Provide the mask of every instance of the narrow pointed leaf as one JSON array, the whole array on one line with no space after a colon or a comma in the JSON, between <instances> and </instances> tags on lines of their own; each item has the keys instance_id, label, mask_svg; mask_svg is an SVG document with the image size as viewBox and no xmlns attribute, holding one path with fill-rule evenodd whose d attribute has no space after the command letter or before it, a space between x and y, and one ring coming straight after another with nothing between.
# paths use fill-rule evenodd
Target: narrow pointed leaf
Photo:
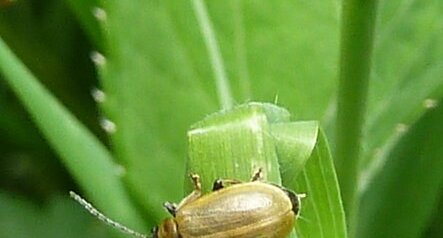
<instances>
[{"instance_id":1,"label":"narrow pointed leaf","mask_svg":"<svg viewBox=\"0 0 443 238\"><path fill-rule=\"evenodd\" d=\"M386 238L391 237L414 238L419 237L425 233L427 226L431 221L440 200L443 186L443 149L441 141L443 140L443 106L429 112L415 125L409 131L397 144L389 155L389 160L368 186L367 190L362 195L358 226L356 237L362 238L371 237Z\"/></svg>"},{"instance_id":2,"label":"narrow pointed leaf","mask_svg":"<svg viewBox=\"0 0 443 238\"><path fill-rule=\"evenodd\" d=\"M365 139L363 168L365 168L365 175L364 180L377 179L373 177L380 172L378 171L389 158L387 156L401 137L398 132L402 128L408 127L414 124L428 109L433 107L443 96L443 44L443 29L440 23L441 16L443 12L443 2L438 0L424 1L408 1L394 0L392 1L380 1L380 10L375 51L374 63L368 107L367 122L365 128L366 139ZM360 190L365 190L364 185Z\"/></svg>"},{"instance_id":3,"label":"narrow pointed leaf","mask_svg":"<svg viewBox=\"0 0 443 238\"><path fill-rule=\"evenodd\" d=\"M302 199L301 216L295 229L298 237L331 237L342 238L347 237L347 230L344 213L339 188L331 155L325 135L319 128L317 122L311 122L298 122L284 123L273 125L273 134L277 141L276 143L279 159L281 166L283 185L299 193L306 193L306 198Z\"/></svg>"},{"instance_id":4,"label":"narrow pointed leaf","mask_svg":"<svg viewBox=\"0 0 443 238\"><path fill-rule=\"evenodd\" d=\"M118 174L118 166L113 163L111 154L97 138L86 128L55 98L42 86L26 68L13 54L0 38L0 71L11 88L22 102L34 120L40 130L58 154L66 166L91 199L98 207L103 209L110 216L119 220L135 228L142 230L144 226L138 213L132 205Z\"/></svg>"}]
</instances>

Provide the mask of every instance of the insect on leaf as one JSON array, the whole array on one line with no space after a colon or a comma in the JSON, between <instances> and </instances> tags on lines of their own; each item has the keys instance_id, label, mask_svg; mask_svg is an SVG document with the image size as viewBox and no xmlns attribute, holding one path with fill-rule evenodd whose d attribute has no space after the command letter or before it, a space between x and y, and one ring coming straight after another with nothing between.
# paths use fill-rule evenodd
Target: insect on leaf
<instances>
[{"instance_id":1,"label":"insect on leaf","mask_svg":"<svg viewBox=\"0 0 443 238\"><path fill-rule=\"evenodd\" d=\"M302 202L301 218L296 226L297 237L335 237L340 238L347 237L345 221L335 172L326 139L317 122L313 121L289 122L289 111L272 104L254 103L248 103L237 107L229 111L224 111L213 114L195 124L188 133L189 143L188 171L202 175L204 190L208 191L214 179L219 178L233 178L248 181L253 171L259 167L263 168L265 172L265 180L277 184L281 184L299 193L306 193L307 197ZM188 186L188 192L192 186ZM296 237L295 233L290 237Z\"/></svg>"}]
</instances>

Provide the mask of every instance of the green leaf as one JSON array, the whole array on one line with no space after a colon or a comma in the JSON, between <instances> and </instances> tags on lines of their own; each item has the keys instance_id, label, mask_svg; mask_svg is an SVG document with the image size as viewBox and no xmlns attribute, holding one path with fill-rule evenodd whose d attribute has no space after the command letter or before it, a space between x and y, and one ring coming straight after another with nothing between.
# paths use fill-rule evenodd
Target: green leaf
<instances>
[{"instance_id":1,"label":"green leaf","mask_svg":"<svg viewBox=\"0 0 443 238\"><path fill-rule=\"evenodd\" d=\"M116 158L127 170L127 182L145 213L158 218L163 217L161 205L165 200L178 200L183 197L182 188L186 149L186 131L191 123L218 109L217 87L206 44L207 39L202 33L191 1L124 1L110 0L101 2L107 16L102 40L109 46L104 53L106 63L100 66L102 83L106 98L103 107L107 117L117 125L117 132L111 135L111 146ZM218 46L234 101L239 103L250 100L272 101L276 98L300 119L322 118L329 126L332 122L336 103L334 99L336 86L340 1L268 1L257 4L253 1L229 0L204 1ZM381 1L375 55L371 81L367 119L364 131L364 173L359 190L366 191L389 159L390 152L404 135L402 131L408 128L442 97L442 34L440 21L443 3L439 0L421 1ZM18 46L28 45L20 42L32 42L39 50L30 47L20 48L23 53L32 49L31 66L45 72L57 71L53 65L65 61L46 57L49 49L41 48L39 41L29 41L31 34L19 34L9 40ZM68 0L89 34L99 31L89 29L89 24L98 26L89 9L98 1ZM37 30L40 22L31 17L38 8L28 7L29 14L9 26L35 26L26 28L25 32ZM52 25L53 19L65 19L47 17L48 30L59 28L60 24ZM45 8L45 15L60 14ZM304 160L296 160L297 166L308 163ZM97 185L90 179L81 184ZM61 33L63 39L76 39ZM63 74L51 73L59 78ZM170 174L176 175L173 181ZM86 107L82 102L80 108Z\"/></svg>"},{"instance_id":2,"label":"green leaf","mask_svg":"<svg viewBox=\"0 0 443 238\"><path fill-rule=\"evenodd\" d=\"M317 141L319 127L317 122L313 121L295 122L290 123L286 122L280 123L276 123L271 126L272 133L275 139L276 147L279 158L279 163L281 167L280 171L285 175L286 173L292 176L291 180L298 177L300 172L303 170L308 159L310 158Z\"/></svg>"},{"instance_id":3,"label":"green leaf","mask_svg":"<svg viewBox=\"0 0 443 238\"><path fill-rule=\"evenodd\" d=\"M298 222L296 230L299 237L346 237L346 228L343 209L331 156L323 133L319 133L318 122L289 122L289 115L286 110L271 104L250 103L236 107L230 111L222 111L211 115L194 125L188 133L189 143L188 172L199 173L202 177L204 190L209 191L215 178L233 178L248 181L253 171L260 167L264 168L265 174L265 180L280 184L280 173L282 177L284 186L299 192L306 192L308 197L302 201L301 218ZM188 186L188 192L192 187Z\"/></svg>"},{"instance_id":4,"label":"green leaf","mask_svg":"<svg viewBox=\"0 0 443 238\"><path fill-rule=\"evenodd\" d=\"M183 175L186 144L184 140L188 126L211 112L219 110L217 93L220 89L217 85L206 45L207 39L202 32L191 1L137 1L129 3L115 0L102 2L107 15L107 41L110 45L104 53L106 64L100 66L102 87L107 99L102 105L106 117L116 124L117 131L110 136L116 157L127 169L126 181L145 213L153 216L159 221L165 214L160 205L166 200L179 200L183 195L181 175L172 183L170 174ZM258 5L252 2L231 0L227 1L205 1L209 20L212 24L213 30L235 102L241 102L251 99L272 102L276 95L300 117L319 117L328 106L334 85L338 39L338 19L336 2L320 2L286 1L282 4L271 1ZM314 79L318 87L311 87Z\"/></svg>"},{"instance_id":5,"label":"green leaf","mask_svg":"<svg viewBox=\"0 0 443 238\"><path fill-rule=\"evenodd\" d=\"M166 214L161 205L167 200L178 201L183 197L183 182L185 161L186 131L191 124L217 108L216 98L212 94L215 90L206 90L200 74L192 66L192 58L187 54L194 49L186 49L181 41L182 37L178 33L173 23L176 19L167 10L166 1L140 1L128 3L123 1L106 1L103 6L107 14L109 51L105 52L106 63L101 68L103 90L107 97L102 106L107 118L116 124L116 132L109 135L117 160L125 166L127 173L125 179L131 192L144 210L144 213L154 218L159 222ZM192 11L189 4L182 12ZM204 50L204 44L200 39L199 41ZM198 32L198 27L190 30ZM198 24L192 19L192 23Z\"/></svg>"},{"instance_id":6,"label":"green leaf","mask_svg":"<svg viewBox=\"0 0 443 238\"><path fill-rule=\"evenodd\" d=\"M230 0L224 1L206 1L210 18L212 19L234 96L237 102L243 102L249 100L272 102L276 98L298 118L304 119L321 118L329 106L333 106L331 101L336 85L338 50L339 16L339 2L318 0L308 1L263 1L258 4L253 1ZM194 60L198 69L207 68L207 56L193 54L194 59L199 56L200 60ZM180 19L176 21L182 32L188 31L190 25ZM194 48L198 41L186 43L189 48ZM211 78L211 75L206 75L205 79ZM173 12L175 16L179 9Z\"/></svg>"},{"instance_id":7,"label":"green leaf","mask_svg":"<svg viewBox=\"0 0 443 238\"><path fill-rule=\"evenodd\" d=\"M233 178L248 181L257 168L263 168L265 171L264 175L266 180L281 184L278 161L274 143L270 130L270 126L266 112L268 110L275 113L272 115L281 119L288 118L288 111L269 104L249 103L235 108L230 111L222 111L211 115L192 126L188 134L189 145L188 168L188 172L198 173L203 177L202 183L204 191L210 191L213 181L218 178Z\"/></svg>"},{"instance_id":8,"label":"green leaf","mask_svg":"<svg viewBox=\"0 0 443 238\"><path fill-rule=\"evenodd\" d=\"M418 123L414 125L395 147L389 155L389 159L381 170L369 184L366 192L362 194L361 207L359 218L359 226L355 237L397 237L412 238L419 237L424 234L438 204L441 195L443 184L443 149L441 141L443 140L443 107L440 106L426 114Z\"/></svg>"},{"instance_id":9,"label":"green leaf","mask_svg":"<svg viewBox=\"0 0 443 238\"><path fill-rule=\"evenodd\" d=\"M283 130L283 125L279 125L277 132L273 130L273 134L277 139L277 149L281 166L282 176L284 186L288 187L300 193L306 193L306 198L302 200L301 216L296 227L298 237L333 237L342 238L347 237L347 229L345 220L345 216L341 200L339 188L331 155L325 135L318 127L317 122L294 122L287 125L286 131ZM299 166L305 164L300 172Z\"/></svg>"},{"instance_id":10,"label":"green leaf","mask_svg":"<svg viewBox=\"0 0 443 238\"><path fill-rule=\"evenodd\" d=\"M373 69L367 117L365 129L366 138L364 160L365 176L363 180L373 179L385 162L390 151L402 136L402 129L414 124L428 109L433 107L443 96L443 64L441 60L443 56L443 30L440 23L441 16L443 12L443 2L436 0L426 1L381 1L379 23L374 60L375 64ZM360 190L366 190L362 186Z\"/></svg>"},{"instance_id":11,"label":"green leaf","mask_svg":"<svg viewBox=\"0 0 443 238\"><path fill-rule=\"evenodd\" d=\"M440 194L440 201L437 207L434 211L432 215L432 221L427 228L425 232L423 232L421 237L431 238L435 238L442 237L443 235L443 227L441 226L441 222L443 219L443 197L441 192Z\"/></svg>"},{"instance_id":12,"label":"green leaf","mask_svg":"<svg viewBox=\"0 0 443 238\"><path fill-rule=\"evenodd\" d=\"M110 216L118 219L126 224L142 230L144 226L138 213L132 205L118 174L119 166L112 161L112 156L100 141L89 131L58 101L44 88L6 46L0 38L0 71L4 76L7 82L28 111L38 127L60 157L67 168L94 202Z\"/></svg>"},{"instance_id":13,"label":"green leaf","mask_svg":"<svg viewBox=\"0 0 443 238\"><path fill-rule=\"evenodd\" d=\"M95 47L102 48L104 47L103 41L104 39L102 35L102 30L100 24L100 20L96 18L104 17L99 15L104 12L100 12L100 7L99 0L65 0L68 4L74 13L88 36L89 36L90 40L94 43Z\"/></svg>"},{"instance_id":14,"label":"green leaf","mask_svg":"<svg viewBox=\"0 0 443 238\"><path fill-rule=\"evenodd\" d=\"M14 145L25 145L29 147L38 147L42 146L42 144L38 134L35 130L33 130L32 124L25 115L25 113L17 109L18 105L11 101L6 93L0 92L0 108L2 108L2 112L0 115L0 141L9 142Z\"/></svg>"},{"instance_id":15,"label":"green leaf","mask_svg":"<svg viewBox=\"0 0 443 238\"><path fill-rule=\"evenodd\" d=\"M363 201L359 229L359 233L363 236L369 236L383 232L385 234L404 234L400 231L395 229L387 233L381 222L393 223L388 218L401 223L405 221L396 217L405 217L401 212L397 203L388 199L384 204L376 200L386 198L378 193L387 191L390 197L400 199L399 194L394 197L393 193L400 193L397 189L406 188L403 184L409 182L400 180L408 166L406 161L410 161L411 173L421 173L413 167L417 161L405 154L400 155L400 149L416 148L409 154L417 154L417 145L409 147L405 145L407 139L403 139L407 130L429 110L437 106L443 95L443 71L441 59L443 55L443 48L440 43L443 39L440 17L443 12L443 5L441 1L431 1L424 3L420 1L381 1L378 34L375 55L368 114L365 132L364 158L359 188ZM403 237L417 237L420 231L427 221L426 209L421 209L418 216L412 216L415 221L406 227L398 228L410 233ZM368 211L373 217L375 210L382 211L390 216L382 216L387 219L372 219L363 211ZM383 187L380 183L380 176L392 179ZM400 166L399 157L409 158ZM423 177L416 180L417 184L429 179ZM429 201L433 195L433 191L424 198ZM374 203L368 201L373 197L377 197ZM392 213L382 207L395 209ZM394 180L402 185L394 185ZM434 129L439 130L437 122ZM363 222L375 222L368 225ZM427 171L429 177L433 172ZM419 154L415 156L429 156Z\"/></svg>"}]
</instances>

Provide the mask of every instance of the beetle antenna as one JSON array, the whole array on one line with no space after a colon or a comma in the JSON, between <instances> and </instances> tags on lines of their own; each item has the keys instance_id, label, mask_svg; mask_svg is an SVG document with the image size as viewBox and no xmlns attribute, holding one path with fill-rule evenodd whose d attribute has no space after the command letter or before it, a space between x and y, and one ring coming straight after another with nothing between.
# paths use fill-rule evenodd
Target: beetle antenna
<instances>
[{"instance_id":1,"label":"beetle antenna","mask_svg":"<svg viewBox=\"0 0 443 238\"><path fill-rule=\"evenodd\" d=\"M296 218L304 221L307 223L311 223L310 219L306 218L303 216L300 215Z\"/></svg>"},{"instance_id":2,"label":"beetle antenna","mask_svg":"<svg viewBox=\"0 0 443 238\"><path fill-rule=\"evenodd\" d=\"M80 204L91 214L96 217L101 221L108 225L120 230L121 231L128 234L141 238L151 238L147 236L147 235L139 233L109 218L99 211L93 206L79 195L72 191L69 192L71 198L72 198Z\"/></svg>"},{"instance_id":3,"label":"beetle antenna","mask_svg":"<svg viewBox=\"0 0 443 238\"><path fill-rule=\"evenodd\" d=\"M302 207L301 200L306 198L307 194L306 196L306 193L299 193L301 194L296 194L296 196L298 200L298 210L300 211ZM302 218L302 220L308 221L300 216L300 213L299 213L296 215L297 219L300 218Z\"/></svg>"}]
</instances>

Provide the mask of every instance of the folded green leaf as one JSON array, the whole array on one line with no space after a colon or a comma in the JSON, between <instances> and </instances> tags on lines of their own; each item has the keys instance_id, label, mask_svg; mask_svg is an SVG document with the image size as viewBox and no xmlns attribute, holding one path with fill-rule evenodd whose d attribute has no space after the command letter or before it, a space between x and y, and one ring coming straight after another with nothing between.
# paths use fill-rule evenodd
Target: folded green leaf
<instances>
[{"instance_id":1,"label":"folded green leaf","mask_svg":"<svg viewBox=\"0 0 443 238\"><path fill-rule=\"evenodd\" d=\"M302 202L301 218L296 228L297 233L299 237L330 237L343 238L347 237L347 227L337 179L329 147L324 133L320 130L318 133L317 142L301 174L294 180L292 174L288 173L282 173L284 185L296 190L300 193L306 193L306 197Z\"/></svg>"},{"instance_id":2,"label":"folded green leaf","mask_svg":"<svg viewBox=\"0 0 443 238\"><path fill-rule=\"evenodd\" d=\"M254 170L260 167L264 168L266 180L279 184L282 178L284 186L299 192L307 193L307 197L302 203L301 217L296 228L297 234L301 237L334 237L341 238L346 237L346 226L335 173L330 153L323 133L319 133L318 122L289 122L289 114L286 110L271 104L249 103L235 108L230 111L223 111L209 116L202 121L194 125L188 134L189 138L189 147L188 172L198 173L202 176L204 189L208 191L214 179L221 177L226 178L234 178L247 181ZM192 188L188 185L188 191Z\"/></svg>"},{"instance_id":3,"label":"folded green leaf","mask_svg":"<svg viewBox=\"0 0 443 238\"><path fill-rule=\"evenodd\" d=\"M306 198L302 200L301 217L296 227L297 237L331 237L342 238L347 237L345 218L340 195L339 188L329 148L324 134L319 128L317 122L313 121L302 122L280 123L272 125L272 132L276 140L277 149L280 165L280 170L282 175L283 185L292 189L300 193L306 193Z\"/></svg>"},{"instance_id":4,"label":"folded green leaf","mask_svg":"<svg viewBox=\"0 0 443 238\"><path fill-rule=\"evenodd\" d=\"M266 180L281 184L278 161L274 141L270 132L270 125L267 116L266 111L273 111L273 117L285 118L287 114L286 110L268 104L250 103L235 108L230 111L222 111L211 115L194 125L188 133L189 141L189 145L188 172L199 173L202 177L204 190L209 190L215 178L233 178L248 181L255 170L260 167L265 171L264 175Z\"/></svg>"},{"instance_id":5,"label":"folded green leaf","mask_svg":"<svg viewBox=\"0 0 443 238\"><path fill-rule=\"evenodd\" d=\"M271 126L272 133L276 141L276 147L279 158L280 168L280 172L284 175L286 174L292 177L285 179L297 178L299 174L303 169L307 161L310 157L317 142L319 127L317 121L301 121L303 122L281 123L276 123Z\"/></svg>"}]
</instances>

